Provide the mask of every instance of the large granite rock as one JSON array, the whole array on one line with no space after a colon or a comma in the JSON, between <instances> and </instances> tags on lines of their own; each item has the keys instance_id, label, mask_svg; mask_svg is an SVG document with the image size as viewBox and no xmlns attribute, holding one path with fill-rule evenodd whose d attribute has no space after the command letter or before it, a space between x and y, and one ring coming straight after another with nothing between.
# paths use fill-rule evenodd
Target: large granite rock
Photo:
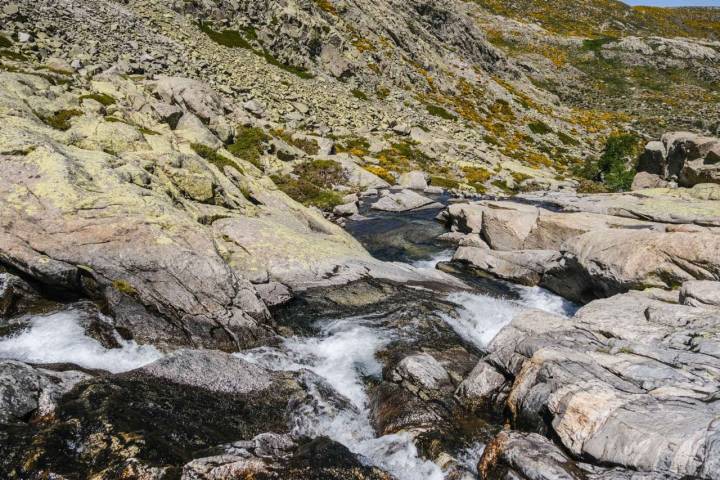
<instances>
[{"instance_id":1,"label":"large granite rock","mask_svg":"<svg viewBox=\"0 0 720 480\"><path fill-rule=\"evenodd\" d=\"M372 209L391 212L403 212L421 208L440 207L440 204L411 190L402 190L398 192L393 192L385 191L377 201L371 204Z\"/></svg>"},{"instance_id":2,"label":"large granite rock","mask_svg":"<svg viewBox=\"0 0 720 480\"><path fill-rule=\"evenodd\" d=\"M273 334L266 305L252 284L282 283L293 288L305 283L340 282L366 274L369 267L377 264L351 236L319 214L294 202L250 164L222 149L223 165L200 156L187 143L200 140L182 135L184 121L191 118L211 141L199 141L214 148L223 144L201 120L217 119L227 109L222 99L205 84L188 79L162 78L154 85L139 85L127 78L108 76L95 86L113 94L115 113L112 121L72 109L81 93L71 91L59 97L47 98L50 83L39 76L1 72L0 113L5 126L0 136L0 160L4 173L0 181L0 261L37 282L42 288L105 301L116 322L139 342L165 346L183 345L231 350L257 344ZM151 106L158 103L156 92L164 104L177 104L185 111L175 132L162 123ZM51 128L40 120L63 108L73 112L67 131ZM407 272L388 267L384 270L396 278L407 276ZM132 106L140 104L148 106L139 112Z\"/></svg>"},{"instance_id":3,"label":"large granite rock","mask_svg":"<svg viewBox=\"0 0 720 480\"><path fill-rule=\"evenodd\" d=\"M271 442L260 442L257 436L269 431L279 434L290 434L292 411L311 398L305 388L305 379L309 372L285 373L268 371L227 354L202 351L182 351L140 369L122 374L85 379L60 399L52 417L43 422L34 422L9 432L10 436L0 443L3 460L0 469L22 479L36 474L48 477L69 476L112 478L163 478L171 472L178 472L187 464L212 453L217 446L245 440L263 444L247 448L254 452L272 455ZM27 405L17 412L25 411L34 405ZM25 384L32 379L22 377Z\"/></svg>"},{"instance_id":4,"label":"large granite rock","mask_svg":"<svg viewBox=\"0 0 720 480\"><path fill-rule=\"evenodd\" d=\"M624 202L623 196L609 196L577 197L564 196L566 211L555 211L544 207L509 201L481 201L476 203L452 205L440 216L452 231L481 237L488 245L461 246L455 254L454 261L471 265L477 272L529 285L541 285L574 301L583 302L631 290L651 287L672 288L689 280L720 280L720 236L716 229L698 226L693 219L704 223L704 219L690 218L688 223L666 223L629 218L613 206L617 202ZM706 205L712 213L717 207L710 201L694 199L687 195L688 203Z\"/></svg>"},{"instance_id":5,"label":"large granite rock","mask_svg":"<svg viewBox=\"0 0 720 480\"><path fill-rule=\"evenodd\" d=\"M509 379L510 391L507 402L515 426L554 436L574 458L589 458L597 462L672 477L685 475L706 479L717 479L720 402L716 394L720 385L720 308L707 306L695 307L679 304L679 296L662 295L660 301L652 291L630 293L592 302L567 319L531 311L517 317L491 341L483 370L492 368ZM488 381L487 387L479 389L479 399L489 399L499 388ZM528 468L525 460L514 467ZM501 378L493 373L485 378ZM517 450L524 456L524 447Z\"/></svg>"},{"instance_id":6,"label":"large granite rock","mask_svg":"<svg viewBox=\"0 0 720 480\"><path fill-rule=\"evenodd\" d=\"M0 364L0 424L11 424L25 421L33 415L40 417L52 415L61 396L82 380L90 378L88 374L77 371L54 371L36 368L21 362L2 360Z\"/></svg>"},{"instance_id":7,"label":"large granite rock","mask_svg":"<svg viewBox=\"0 0 720 480\"><path fill-rule=\"evenodd\" d=\"M720 183L720 139L712 137L707 137L688 132L673 132L664 134L660 142L654 141L647 145L644 152L639 159L638 172L645 172L656 175L666 180L676 180L683 186L689 187L703 183Z\"/></svg>"}]
</instances>

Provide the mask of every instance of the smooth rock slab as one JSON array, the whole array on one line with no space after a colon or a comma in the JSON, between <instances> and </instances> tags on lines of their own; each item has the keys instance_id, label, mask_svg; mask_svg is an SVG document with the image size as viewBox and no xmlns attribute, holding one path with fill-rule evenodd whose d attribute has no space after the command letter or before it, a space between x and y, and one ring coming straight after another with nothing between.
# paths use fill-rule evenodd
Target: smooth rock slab
<instances>
[{"instance_id":1,"label":"smooth rock slab","mask_svg":"<svg viewBox=\"0 0 720 480\"><path fill-rule=\"evenodd\" d=\"M404 190L394 193L389 193L383 196L377 201L371 205L372 209L391 212L402 212L421 208L440 207L441 205L432 200L417 193L411 190Z\"/></svg>"}]
</instances>

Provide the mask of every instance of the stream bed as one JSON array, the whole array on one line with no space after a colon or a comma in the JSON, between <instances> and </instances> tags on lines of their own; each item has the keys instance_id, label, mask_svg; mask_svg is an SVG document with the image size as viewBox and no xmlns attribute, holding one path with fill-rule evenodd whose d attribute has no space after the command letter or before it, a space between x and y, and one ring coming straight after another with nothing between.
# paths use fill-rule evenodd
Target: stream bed
<instances>
[{"instance_id":1,"label":"stream bed","mask_svg":"<svg viewBox=\"0 0 720 480\"><path fill-rule=\"evenodd\" d=\"M540 288L529 288L487 279L467 279L468 289L442 292L416 287L365 286L379 300L345 312L313 310L311 299L279 311L279 324L293 326L278 344L239 352L234 356L274 372L311 372L315 375L306 380L310 401L303 402L291 414L291 433L297 437L326 437L347 447L366 465L382 468L399 480L475 478L477 464L486 442L502 427L500 417L489 414L481 421L468 421L451 406L453 385L443 398L425 398L418 403L391 381L399 363L408 356L430 353L442 360L456 383L469 373L495 335L524 309L539 309L562 315L572 315L576 306ZM85 335L82 311L65 311L36 317L18 334L0 338L0 357L36 364L72 363L88 369L101 369L116 373L128 371L162 358L163 354L154 348L117 338L118 348L108 349L95 339ZM433 269L452 258L453 247L436 239L446 230L434 220L440 209L429 209L396 215L365 210L364 219L348 222L345 227L378 259L409 264L420 269ZM394 289L389 301L376 292L389 288ZM438 465L436 450L452 460Z\"/></svg>"}]
</instances>

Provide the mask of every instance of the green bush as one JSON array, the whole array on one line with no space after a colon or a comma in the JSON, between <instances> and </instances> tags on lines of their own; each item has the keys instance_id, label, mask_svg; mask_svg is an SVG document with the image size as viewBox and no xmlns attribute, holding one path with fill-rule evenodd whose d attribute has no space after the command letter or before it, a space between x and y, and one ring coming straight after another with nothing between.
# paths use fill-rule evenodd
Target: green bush
<instances>
[{"instance_id":1,"label":"green bush","mask_svg":"<svg viewBox=\"0 0 720 480\"><path fill-rule=\"evenodd\" d=\"M364 101L368 101L369 99L367 95L362 91L358 89L353 89L352 91L352 95L356 98Z\"/></svg>"},{"instance_id":2,"label":"green bush","mask_svg":"<svg viewBox=\"0 0 720 480\"><path fill-rule=\"evenodd\" d=\"M71 127L70 120L75 117L83 115L82 111L74 109L68 110L61 110L52 115L43 119L46 124L55 129L65 131Z\"/></svg>"},{"instance_id":3,"label":"green bush","mask_svg":"<svg viewBox=\"0 0 720 480\"><path fill-rule=\"evenodd\" d=\"M271 177L279 189L295 200L307 206L311 205L325 210L329 210L342 203L342 196L331 189L334 185L343 184L347 179L343 169L341 165L331 160L314 160L296 166L293 171L294 176L286 175L278 175Z\"/></svg>"},{"instance_id":4,"label":"green bush","mask_svg":"<svg viewBox=\"0 0 720 480\"><path fill-rule=\"evenodd\" d=\"M437 176L432 176L430 179L430 185L440 187L446 189L455 189L459 187L460 183L455 180L443 177Z\"/></svg>"},{"instance_id":5,"label":"green bush","mask_svg":"<svg viewBox=\"0 0 720 480\"><path fill-rule=\"evenodd\" d=\"M580 144L580 142L576 139L569 135L563 132L557 132L556 134L560 140L563 144L568 145L576 146Z\"/></svg>"},{"instance_id":6,"label":"green bush","mask_svg":"<svg viewBox=\"0 0 720 480\"><path fill-rule=\"evenodd\" d=\"M92 94L88 94L80 96L80 101L87 99L91 99L96 101L107 107L116 103L115 98L109 95L100 93L96 93Z\"/></svg>"},{"instance_id":7,"label":"green bush","mask_svg":"<svg viewBox=\"0 0 720 480\"><path fill-rule=\"evenodd\" d=\"M200 21L198 25L201 31L207 35L212 40L220 45L230 48L237 48L252 49L251 45L238 31L226 29L221 31L217 31L212 28L212 24Z\"/></svg>"},{"instance_id":8,"label":"green bush","mask_svg":"<svg viewBox=\"0 0 720 480\"><path fill-rule=\"evenodd\" d=\"M240 173L244 173L240 167L233 161L219 153L215 150L203 144L194 143L190 146L198 155L217 167L222 172L224 171L224 167L227 166L234 168Z\"/></svg>"},{"instance_id":9,"label":"green bush","mask_svg":"<svg viewBox=\"0 0 720 480\"><path fill-rule=\"evenodd\" d=\"M20 53L15 52L11 50L7 50L3 49L4 50L0 50L0 57L10 59L8 60L21 61L27 61L27 57L24 55Z\"/></svg>"},{"instance_id":10,"label":"green bush","mask_svg":"<svg viewBox=\"0 0 720 480\"><path fill-rule=\"evenodd\" d=\"M442 107L428 104L426 107L427 110L431 115L448 120L456 120L457 117Z\"/></svg>"},{"instance_id":11,"label":"green bush","mask_svg":"<svg viewBox=\"0 0 720 480\"><path fill-rule=\"evenodd\" d=\"M618 39L611 37L601 37L599 38L591 39L587 39L583 41L582 49L588 51L599 51L603 45L612 42Z\"/></svg>"},{"instance_id":12,"label":"green bush","mask_svg":"<svg viewBox=\"0 0 720 480\"><path fill-rule=\"evenodd\" d=\"M641 140L638 136L628 133L615 133L608 137L602 154L599 159L588 159L574 172L579 176L587 180L603 184L607 190L614 192L625 191L629 189L635 174L635 162L642 148ZM589 184L587 188L593 188Z\"/></svg>"},{"instance_id":13,"label":"green bush","mask_svg":"<svg viewBox=\"0 0 720 480\"><path fill-rule=\"evenodd\" d=\"M541 121L535 121L528 124L529 129L534 133L540 135L545 135L554 131L548 126L548 125Z\"/></svg>"},{"instance_id":14,"label":"green bush","mask_svg":"<svg viewBox=\"0 0 720 480\"><path fill-rule=\"evenodd\" d=\"M260 52L255 50L255 53L263 57L268 63L297 76L303 79L311 79L315 76L309 72L304 68L286 64L282 62L275 57L269 52L264 49Z\"/></svg>"},{"instance_id":15,"label":"green bush","mask_svg":"<svg viewBox=\"0 0 720 480\"><path fill-rule=\"evenodd\" d=\"M254 127L247 127L239 126L233 143L227 147L228 151L235 156L251 163L262 170L262 166L259 160L263 153L263 144L271 138L261 129Z\"/></svg>"}]
</instances>

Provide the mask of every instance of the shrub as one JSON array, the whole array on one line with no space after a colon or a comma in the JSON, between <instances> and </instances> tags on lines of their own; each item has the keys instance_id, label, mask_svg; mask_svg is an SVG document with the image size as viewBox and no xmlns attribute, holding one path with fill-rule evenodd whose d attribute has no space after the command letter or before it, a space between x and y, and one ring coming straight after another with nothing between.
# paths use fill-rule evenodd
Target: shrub
<instances>
[{"instance_id":1,"label":"shrub","mask_svg":"<svg viewBox=\"0 0 720 480\"><path fill-rule=\"evenodd\" d=\"M364 167L364 169L373 174L381 178L387 182L391 185L395 183L395 177L386 169L378 165L369 165Z\"/></svg>"},{"instance_id":2,"label":"shrub","mask_svg":"<svg viewBox=\"0 0 720 480\"><path fill-rule=\"evenodd\" d=\"M0 48L8 48L12 46L12 42L9 39L2 35L0 35Z\"/></svg>"},{"instance_id":3,"label":"shrub","mask_svg":"<svg viewBox=\"0 0 720 480\"><path fill-rule=\"evenodd\" d=\"M332 160L314 160L314 161L301 164L296 167L293 172L297 178L289 175L276 175L271 177L279 189L295 200L307 206L311 205L325 210L329 210L342 203L341 195L331 190L331 186L345 182L346 178L342 166Z\"/></svg>"},{"instance_id":4,"label":"shrub","mask_svg":"<svg viewBox=\"0 0 720 480\"><path fill-rule=\"evenodd\" d=\"M293 136L287 132L283 131L282 128L274 131L275 135L289 145L293 146L302 150L309 155L317 155L319 151L319 146L317 140L310 138L293 138Z\"/></svg>"},{"instance_id":5,"label":"shrub","mask_svg":"<svg viewBox=\"0 0 720 480\"><path fill-rule=\"evenodd\" d=\"M82 111L74 109L68 110L61 110L49 117L44 118L44 122L51 127L59 130L66 131L71 127L70 120L75 117L83 115Z\"/></svg>"},{"instance_id":6,"label":"shrub","mask_svg":"<svg viewBox=\"0 0 720 480\"><path fill-rule=\"evenodd\" d=\"M202 144L194 143L190 146L198 155L217 167L222 172L224 171L224 167L227 166L234 168L240 173L244 173L242 169L232 160L222 155L216 150Z\"/></svg>"},{"instance_id":7,"label":"shrub","mask_svg":"<svg viewBox=\"0 0 720 480\"><path fill-rule=\"evenodd\" d=\"M107 107L116 103L115 98L109 95L100 93L95 93L93 94L82 95L80 98L80 101L87 99L92 99Z\"/></svg>"},{"instance_id":8,"label":"shrub","mask_svg":"<svg viewBox=\"0 0 720 480\"><path fill-rule=\"evenodd\" d=\"M364 101L368 101L369 99L367 95L362 91L358 89L353 89L352 91L352 95L356 98Z\"/></svg>"},{"instance_id":9,"label":"shrub","mask_svg":"<svg viewBox=\"0 0 720 480\"><path fill-rule=\"evenodd\" d=\"M440 187L446 189L454 189L459 188L460 184L458 181L451 179L443 177L437 176L432 176L430 179L430 185Z\"/></svg>"},{"instance_id":10,"label":"shrub","mask_svg":"<svg viewBox=\"0 0 720 480\"><path fill-rule=\"evenodd\" d=\"M548 125L541 121L535 121L528 124L529 129L534 133L540 135L545 135L554 131L548 126Z\"/></svg>"},{"instance_id":11,"label":"shrub","mask_svg":"<svg viewBox=\"0 0 720 480\"><path fill-rule=\"evenodd\" d=\"M217 31L212 28L212 24L206 22L200 21L198 25L201 31L217 44L230 48L237 48L252 49L252 46L238 31L226 29L221 31Z\"/></svg>"},{"instance_id":12,"label":"shrub","mask_svg":"<svg viewBox=\"0 0 720 480\"><path fill-rule=\"evenodd\" d=\"M112 284L114 289L126 295L133 296L137 294L137 290L128 282L124 280L115 280Z\"/></svg>"},{"instance_id":13,"label":"shrub","mask_svg":"<svg viewBox=\"0 0 720 480\"><path fill-rule=\"evenodd\" d=\"M261 129L256 127L249 127L239 126L233 143L227 147L228 151L235 156L251 163L263 171L262 165L259 160L263 153L263 144L271 138Z\"/></svg>"},{"instance_id":14,"label":"shrub","mask_svg":"<svg viewBox=\"0 0 720 480\"><path fill-rule=\"evenodd\" d=\"M575 174L587 180L603 183L608 190L615 192L629 190L635 174L635 162L641 150L641 140L638 136L628 133L614 133L608 137L601 157L597 160L589 158L576 170Z\"/></svg>"},{"instance_id":15,"label":"shrub","mask_svg":"<svg viewBox=\"0 0 720 480\"><path fill-rule=\"evenodd\" d=\"M322 188L331 188L336 185L344 183L347 179L343 169L341 165L334 161L330 160L317 159L309 162L302 163L294 168L294 173L300 178Z\"/></svg>"},{"instance_id":16,"label":"shrub","mask_svg":"<svg viewBox=\"0 0 720 480\"><path fill-rule=\"evenodd\" d=\"M576 139L569 135L563 132L557 132L556 134L560 140L563 144L568 145L576 146L580 144L580 142Z\"/></svg>"},{"instance_id":17,"label":"shrub","mask_svg":"<svg viewBox=\"0 0 720 480\"><path fill-rule=\"evenodd\" d=\"M448 120L456 120L456 116L442 107L434 105L426 105L427 110L431 115Z\"/></svg>"},{"instance_id":18,"label":"shrub","mask_svg":"<svg viewBox=\"0 0 720 480\"><path fill-rule=\"evenodd\" d=\"M491 175L490 171L482 167L477 167L467 166L462 169L465 176L467 182L471 184L481 184L485 182L490 179Z\"/></svg>"},{"instance_id":19,"label":"shrub","mask_svg":"<svg viewBox=\"0 0 720 480\"><path fill-rule=\"evenodd\" d=\"M358 157L362 157L368 154L370 145L368 141L364 138L358 137L353 138L348 138L336 143L335 147L336 153L349 153Z\"/></svg>"},{"instance_id":20,"label":"shrub","mask_svg":"<svg viewBox=\"0 0 720 480\"><path fill-rule=\"evenodd\" d=\"M598 38L592 39L587 39L583 41L582 49L588 51L593 51L598 52L602 47L602 46L606 44L616 40L615 38L611 37L602 37Z\"/></svg>"},{"instance_id":21,"label":"shrub","mask_svg":"<svg viewBox=\"0 0 720 480\"><path fill-rule=\"evenodd\" d=\"M11 50L7 50L3 49L4 50L0 50L0 57L1 57L16 61L27 61L27 57L21 53L15 52Z\"/></svg>"}]
</instances>

